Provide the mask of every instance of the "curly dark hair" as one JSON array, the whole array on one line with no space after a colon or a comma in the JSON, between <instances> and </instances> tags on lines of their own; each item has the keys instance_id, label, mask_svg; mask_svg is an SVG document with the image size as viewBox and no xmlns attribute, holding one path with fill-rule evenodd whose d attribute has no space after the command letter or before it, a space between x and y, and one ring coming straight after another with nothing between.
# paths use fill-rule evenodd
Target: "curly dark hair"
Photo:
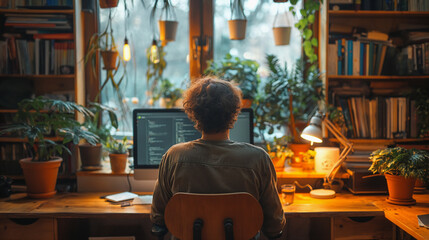
<instances>
[{"instance_id":1,"label":"curly dark hair","mask_svg":"<svg viewBox=\"0 0 429 240\"><path fill-rule=\"evenodd\" d=\"M241 108L241 91L230 83L213 76L208 76L197 80L188 88L184 94L184 109L189 118L195 123L195 128L202 132L209 133L218 133L232 128L236 120Z\"/></svg>"}]
</instances>

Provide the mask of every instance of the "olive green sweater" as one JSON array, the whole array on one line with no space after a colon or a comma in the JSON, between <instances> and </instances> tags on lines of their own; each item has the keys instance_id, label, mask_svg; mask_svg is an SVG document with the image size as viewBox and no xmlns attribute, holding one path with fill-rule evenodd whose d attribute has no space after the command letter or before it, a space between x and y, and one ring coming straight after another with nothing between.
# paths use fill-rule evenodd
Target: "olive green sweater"
<instances>
[{"instance_id":1,"label":"olive green sweater","mask_svg":"<svg viewBox=\"0 0 429 240\"><path fill-rule=\"evenodd\" d=\"M165 153L160 163L158 180L155 186L151 211L151 219L154 224L164 225L163 214L168 201L174 194L179 192L200 193L219 193L248 192L258 200L263 209L264 219L262 231L266 236L276 236L281 232L286 222L277 190L277 180L275 170L268 154L261 148L245 143L234 142L229 140L221 141L208 141L200 139L193 141L174 145Z\"/></svg>"}]
</instances>

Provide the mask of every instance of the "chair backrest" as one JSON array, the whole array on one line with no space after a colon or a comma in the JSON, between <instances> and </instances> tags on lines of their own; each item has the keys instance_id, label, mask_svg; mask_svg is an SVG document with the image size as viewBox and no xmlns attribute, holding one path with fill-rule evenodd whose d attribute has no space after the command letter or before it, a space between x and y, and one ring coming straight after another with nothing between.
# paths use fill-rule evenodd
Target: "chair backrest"
<instances>
[{"instance_id":1,"label":"chair backrest","mask_svg":"<svg viewBox=\"0 0 429 240\"><path fill-rule=\"evenodd\" d=\"M176 237L182 240L188 240L193 239L193 227L195 219L203 219L203 225L201 235L202 240L220 240L225 239L224 220L230 218L233 223L233 231L234 239L239 240L245 240L250 239L255 236L262 227L263 219L262 209L259 203L253 196L248 193L239 192L241 193L209 194L176 193L169 201L166 207L164 215L165 223L169 231Z\"/></svg>"}]
</instances>

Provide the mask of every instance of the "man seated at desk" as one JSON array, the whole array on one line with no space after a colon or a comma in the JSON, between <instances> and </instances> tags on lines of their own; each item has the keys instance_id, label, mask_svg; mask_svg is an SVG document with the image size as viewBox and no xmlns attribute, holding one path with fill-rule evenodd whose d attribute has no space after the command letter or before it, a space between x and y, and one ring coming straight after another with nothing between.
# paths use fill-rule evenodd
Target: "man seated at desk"
<instances>
[{"instance_id":1,"label":"man seated at desk","mask_svg":"<svg viewBox=\"0 0 429 240\"><path fill-rule=\"evenodd\" d=\"M151 211L151 219L154 224L164 226L164 211L169 199L177 192L204 193L219 193L248 192L258 200L263 210L264 219L262 231L267 237L274 237L280 235L286 222L276 187L277 178L274 168L269 156L263 149L246 143L234 142L229 139L229 131L233 126L240 111L241 99L241 91L228 82L211 77L205 77L196 82L185 92L184 109L188 116L195 124L195 128L202 133L201 139L174 145L165 153L160 163L158 180L155 186Z\"/></svg>"}]
</instances>

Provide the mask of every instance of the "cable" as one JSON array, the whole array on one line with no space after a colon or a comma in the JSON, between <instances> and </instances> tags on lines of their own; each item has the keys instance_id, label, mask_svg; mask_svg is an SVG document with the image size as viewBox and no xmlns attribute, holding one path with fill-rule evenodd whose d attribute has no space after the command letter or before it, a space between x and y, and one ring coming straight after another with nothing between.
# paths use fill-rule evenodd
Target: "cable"
<instances>
[{"instance_id":1,"label":"cable","mask_svg":"<svg viewBox=\"0 0 429 240\"><path fill-rule=\"evenodd\" d=\"M312 186L309 184L303 185L305 186L300 185L298 181L294 181L294 185L295 183L299 188L303 188L308 187L310 190L311 192L313 190Z\"/></svg>"}]
</instances>

